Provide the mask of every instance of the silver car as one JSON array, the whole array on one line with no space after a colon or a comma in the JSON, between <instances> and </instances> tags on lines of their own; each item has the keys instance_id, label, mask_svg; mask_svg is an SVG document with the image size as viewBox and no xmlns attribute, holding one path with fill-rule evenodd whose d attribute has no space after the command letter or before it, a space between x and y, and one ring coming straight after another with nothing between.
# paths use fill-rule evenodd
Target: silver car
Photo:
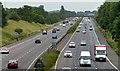
<instances>
[{"instance_id":1,"label":"silver car","mask_svg":"<svg viewBox=\"0 0 120 71\"><path fill-rule=\"evenodd\" d=\"M85 40L82 40L81 42L81 46L86 46L86 44Z\"/></svg>"}]
</instances>

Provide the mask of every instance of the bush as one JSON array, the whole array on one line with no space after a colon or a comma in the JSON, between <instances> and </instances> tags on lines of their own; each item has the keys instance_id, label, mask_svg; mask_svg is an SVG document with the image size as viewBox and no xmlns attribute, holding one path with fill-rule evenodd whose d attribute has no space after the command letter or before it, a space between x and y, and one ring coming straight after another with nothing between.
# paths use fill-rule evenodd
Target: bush
<instances>
[{"instance_id":1,"label":"bush","mask_svg":"<svg viewBox=\"0 0 120 71\"><path fill-rule=\"evenodd\" d=\"M23 29L19 28L17 28L13 31L18 32L18 34L21 34L23 31Z\"/></svg>"},{"instance_id":2,"label":"bush","mask_svg":"<svg viewBox=\"0 0 120 71\"><path fill-rule=\"evenodd\" d=\"M15 12L14 12L10 14L9 19L10 19L14 20L19 21L20 19L19 15Z\"/></svg>"}]
</instances>

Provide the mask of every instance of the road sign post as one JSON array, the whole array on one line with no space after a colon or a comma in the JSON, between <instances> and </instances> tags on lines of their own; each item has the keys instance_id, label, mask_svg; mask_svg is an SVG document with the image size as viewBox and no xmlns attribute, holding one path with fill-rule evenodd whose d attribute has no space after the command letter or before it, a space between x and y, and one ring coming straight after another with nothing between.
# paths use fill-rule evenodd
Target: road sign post
<instances>
[{"instance_id":1,"label":"road sign post","mask_svg":"<svg viewBox=\"0 0 120 71\"><path fill-rule=\"evenodd\" d=\"M52 42L52 48L57 48L57 46L56 42Z\"/></svg>"}]
</instances>

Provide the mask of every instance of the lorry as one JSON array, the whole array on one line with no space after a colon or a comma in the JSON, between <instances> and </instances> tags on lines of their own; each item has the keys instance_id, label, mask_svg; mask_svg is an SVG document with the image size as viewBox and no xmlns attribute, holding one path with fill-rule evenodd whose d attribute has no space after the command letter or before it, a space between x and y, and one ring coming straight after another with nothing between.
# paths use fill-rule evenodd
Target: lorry
<instances>
[{"instance_id":1,"label":"lorry","mask_svg":"<svg viewBox=\"0 0 120 71\"><path fill-rule=\"evenodd\" d=\"M105 45L95 45L94 48L95 61L99 61L97 60L102 61L106 61L107 51L107 46Z\"/></svg>"}]
</instances>

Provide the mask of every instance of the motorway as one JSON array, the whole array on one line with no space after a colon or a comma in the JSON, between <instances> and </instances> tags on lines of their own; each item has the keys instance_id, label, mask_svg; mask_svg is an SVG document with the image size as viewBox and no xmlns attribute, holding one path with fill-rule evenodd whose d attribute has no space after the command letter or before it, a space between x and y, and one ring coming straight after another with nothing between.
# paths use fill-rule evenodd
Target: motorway
<instances>
[{"instance_id":1,"label":"motorway","mask_svg":"<svg viewBox=\"0 0 120 71\"><path fill-rule=\"evenodd\" d=\"M67 44L66 44L61 52L61 53L56 63L55 69L62 69L64 67L70 67L71 69L75 69L77 71L77 70L80 71L78 70L87 71L85 70L90 71L88 70L93 71L93 69L95 70L104 69L101 71L107 70L105 69L110 69L107 71L117 71L114 66L114 64L113 66L107 58L107 61L105 62L96 62L94 59L94 45L96 44L100 44L100 43L97 36L95 30L97 29L93 29L91 32L89 29L89 25L90 23L93 24L95 23L91 20L89 21L91 22L85 21L89 18L83 18L82 22L87 24L87 30L85 35L84 33L83 35L82 30L79 32L74 32ZM80 67L79 62L80 52L84 50L86 50L90 52L92 57L92 63L91 67ZM72 52L73 56L72 58L64 58L64 53L66 50L70 50ZM76 43L76 48L69 48L69 42L71 42L71 41ZM86 46L81 46L80 44L82 40L85 40L86 42ZM81 30L83 28L83 24L82 26ZM92 26L95 27L95 25Z\"/></svg>"},{"instance_id":2,"label":"motorway","mask_svg":"<svg viewBox=\"0 0 120 71\"><path fill-rule=\"evenodd\" d=\"M47 35L43 35L41 34L35 37L25 41L21 43L16 45L9 48L10 52L11 53L2 55L2 69L7 69L6 64L7 64L9 60L13 59L18 60L19 66L18 70L19 69L27 69L35 59L35 58L41 54L46 50L47 50L47 48L51 45L52 41L55 41L56 39L53 40L51 37L53 35L52 33L52 29L49 30ZM63 27L59 25L58 26L54 26L60 28L60 29L61 30L56 33L58 37L58 38L62 37L71 26L72 25L68 25L65 27ZM36 38L40 38L42 42L41 44L36 44L34 43Z\"/></svg>"}]
</instances>

